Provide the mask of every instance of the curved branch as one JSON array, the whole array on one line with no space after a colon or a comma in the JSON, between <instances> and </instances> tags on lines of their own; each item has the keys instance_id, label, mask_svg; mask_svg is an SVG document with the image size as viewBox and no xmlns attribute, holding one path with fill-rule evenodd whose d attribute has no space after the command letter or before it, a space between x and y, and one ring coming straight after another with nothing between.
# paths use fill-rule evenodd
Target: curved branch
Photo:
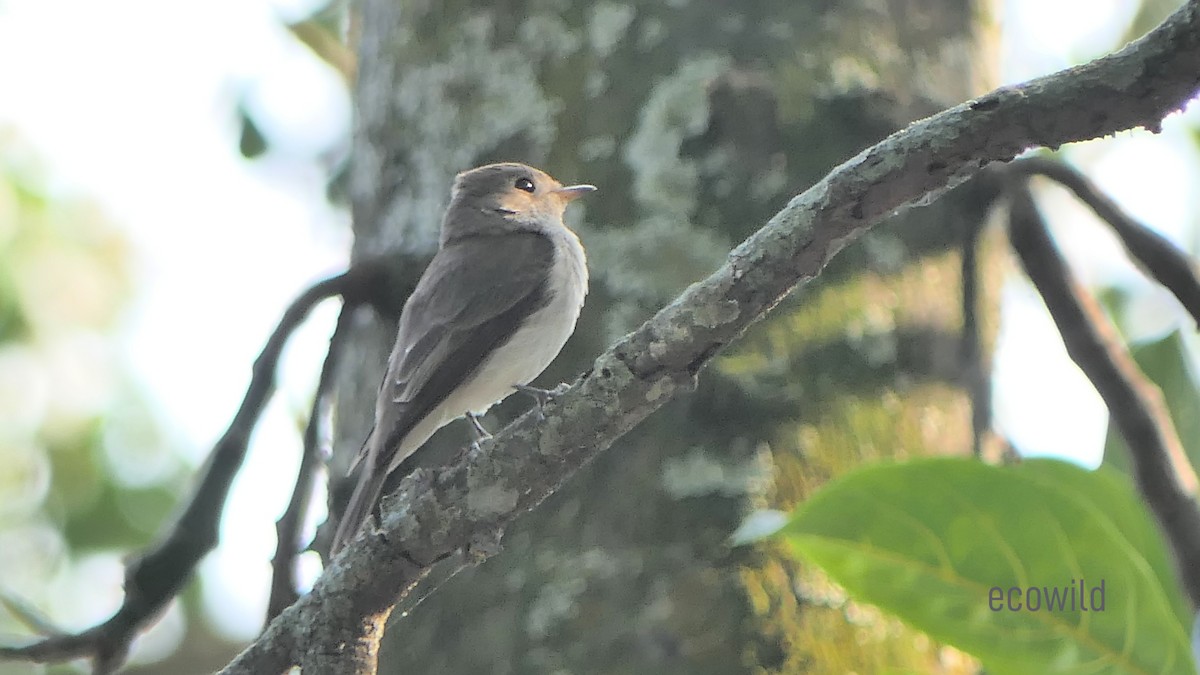
<instances>
[{"instance_id":1,"label":"curved branch","mask_svg":"<svg viewBox=\"0 0 1200 675\"><path fill-rule=\"evenodd\" d=\"M295 566L297 557L301 551L300 542L301 529L311 501L315 479L323 458L330 454L330 427L334 394L334 378L345 350L348 327L354 310L353 305L347 304L342 307L324 360L303 438L303 449L294 489L287 507L276 523L277 543L272 563L272 579L266 621L268 622L299 597Z\"/></svg>"},{"instance_id":2,"label":"curved branch","mask_svg":"<svg viewBox=\"0 0 1200 675\"><path fill-rule=\"evenodd\" d=\"M466 561L480 561L497 551L497 535L518 515L537 506L580 467L680 391L692 388L696 372L797 285L813 278L842 247L899 208L930 201L993 161L1007 161L1030 146L1057 146L1137 126L1158 129L1162 118L1192 97L1200 81L1200 0L1191 0L1160 27L1115 55L1019 86L1003 88L909 126L836 168L829 176L794 199L764 227L731 252L724 266L698 283L597 359L592 368L546 407L543 423L527 413L477 451L467 452L452 466L413 472L384 503L381 528L375 537L360 537L337 556L309 594L287 609L223 673L280 673L295 664L310 672L374 672L378 639L393 603L410 592L434 562L462 550Z\"/></svg>"},{"instance_id":3,"label":"curved branch","mask_svg":"<svg viewBox=\"0 0 1200 675\"><path fill-rule=\"evenodd\" d=\"M1171 291L1200 327L1200 281L1190 258L1167 239L1126 213L1109 197L1101 191L1089 178L1067 163L1040 157L1032 157L1012 163L1012 171L1023 174L1044 176L1068 188L1114 231L1128 253L1143 271Z\"/></svg>"}]
</instances>

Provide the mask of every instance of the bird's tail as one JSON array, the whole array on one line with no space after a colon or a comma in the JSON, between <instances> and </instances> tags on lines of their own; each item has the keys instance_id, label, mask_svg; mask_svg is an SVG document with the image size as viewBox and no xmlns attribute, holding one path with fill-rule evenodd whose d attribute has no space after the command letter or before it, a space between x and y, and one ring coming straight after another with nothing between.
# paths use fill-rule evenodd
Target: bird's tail
<instances>
[{"instance_id":1,"label":"bird's tail","mask_svg":"<svg viewBox=\"0 0 1200 675\"><path fill-rule=\"evenodd\" d=\"M379 471L371 457L362 463L361 474L337 529L330 554L335 554L354 538L363 523L367 519L379 497L387 477L387 471Z\"/></svg>"}]
</instances>

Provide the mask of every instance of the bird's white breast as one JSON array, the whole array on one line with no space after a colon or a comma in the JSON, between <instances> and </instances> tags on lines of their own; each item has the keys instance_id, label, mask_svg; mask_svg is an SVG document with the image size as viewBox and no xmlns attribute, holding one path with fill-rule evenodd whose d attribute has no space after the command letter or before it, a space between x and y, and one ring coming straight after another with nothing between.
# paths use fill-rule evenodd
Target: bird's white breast
<instances>
[{"instance_id":1,"label":"bird's white breast","mask_svg":"<svg viewBox=\"0 0 1200 675\"><path fill-rule=\"evenodd\" d=\"M554 257L547 286L548 302L526 319L510 339L488 357L463 386L456 389L405 437L392 468L428 439L437 429L468 412L483 414L488 409L514 392L514 386L527 384L539 375L556 357L574 330L587 291L588 275L584 251L576 235L565 227L556 227L546 233L554 245Z\"/></svg>"},{"instance_id":2,"label":"bird's white breast","mask_svg":"<svg viewBox=\"0 0 1200 675\"><path fill-rule=\"evenodd\" d=\"M556 357L574 330L586 294L588 281L585 254L576 235L565 228L555 228L550 235L554 245L554 258L547 287L549 299L546 305L532 314L517 331L509 342L497 350L481 367L475 379L479 384L479 396L468 402L467 410L480 414L512 392L514 384L527 384L539 375Z\"/></svg>"}]
</instances>

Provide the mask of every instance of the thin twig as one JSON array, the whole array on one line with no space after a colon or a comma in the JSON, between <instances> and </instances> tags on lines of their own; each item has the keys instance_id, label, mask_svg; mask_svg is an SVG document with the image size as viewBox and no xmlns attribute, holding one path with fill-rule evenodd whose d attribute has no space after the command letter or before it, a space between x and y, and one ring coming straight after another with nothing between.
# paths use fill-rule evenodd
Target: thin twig
<instances>
[{"instance_id":1,"label":"thin twig","mask_svg":"<svg viewBox=\"0 0 1200 675\"><path fill-rule=\"evenodd\" d=\"M37 634L45 636L59 636L67 634L52 622L46 615L20 597L8 592L0 592L0 603L17 619Z\"/></svg>"},{"instance_id":2,"label":"thin twig","mask_svg":"<svg viewBox=\"0 0 1200 675\"><path fill-rule=\"evenodd\" d=\"M1166 238L1129 215L1085 175L1067 163L1042 157L1031 157L1012 163L1013 170L1020 173L1044 176L1068 188L1100 218L1109 225L1121 241L1125 249L1143 271L1171 291L1200 327L1200 280L1191 259Z\"/></svg>"},{"instance_id":3,"label":"thin twig","mask_svg":"<svg viewBox=\"0 0 1200 675\"><path fill-rule=\"evenodd\" d=\"M1048 233L1045 224L1025 184L1015 184L1010 192L1010 240L1027 274L1040 293L1063 338L1068 354L1094 385L1104 401L1115 424L1129 448L1137 484L1144 500L1151 508L1166 535L1193 608L1200 608L1200 510L1194 498L1195 472L1189 464L1159 390L1143 376L1093 298L1080 290Z\"/></svg>"},{"instance_id":4,"label":"thin twig","mask_svg":"<svg viewBox=\"0 0 1200 675\"><path fill-rule=\"evenodd\" d=\"M1002 182L994 172L984 172L968 185L975 188L971 203L974 208L964 215L961 246L961 303L962 323L958 355L963 375L963 385L967 390L971 407L972 450L974 457L982 456L985 440L991 427L991 390L989 378L990 366L984 354L981 337L983 328L980 324L979 313L981 283L978 251L979 243L993 205L1002 193L1000 186Z\"/></svg>"},{"instance_id":5,"label":"thin twig","mask_svg":"<svg viewBox=\"0 0 1200 675\"><path fill-rule=\"evenodd\" d=\"M334 378L344 352L349 323L356 306L344 303L333 332L319 378L303 440L303 451L294 490L286 510L276 523L277 547L272 563L273 573L266 619L267 623L300 596L296 574L296 558L301 551L300 531L310 504L317 470L322 464L322 458L330 454L331 432L330 427L334 394Z\"/></svg>"},{"instance_id":6,"label":"thin twig","mask_svg":"<svg viewBox=\"0 0 1200 675\"><path fill-rule=\"evenodd\" d=\"M972 434L972 454L977 457L982 456L983 439L990 423L989 417L990 403L981 361L982 355L978 315L979 289L978 246L980 227L973 223L967 226L961 249L962 325L959 356L966 378L965 384L970 398Z\"/></svg>"}]
</instances>

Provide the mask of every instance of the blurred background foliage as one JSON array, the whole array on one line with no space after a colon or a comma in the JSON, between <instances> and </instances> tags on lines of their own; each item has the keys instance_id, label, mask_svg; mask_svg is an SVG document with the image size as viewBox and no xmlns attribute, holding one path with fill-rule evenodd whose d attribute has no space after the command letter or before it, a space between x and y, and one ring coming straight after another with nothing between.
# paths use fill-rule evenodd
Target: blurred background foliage
<instances>
[{"instance_id":1,"label":"blurred background foliage","mask_svg":"<svg viewBox=\"0 0 1200 675\"><path fill-rule=\"evenodd\" d=\"M973 672L977 664L870 606L857 602L778 543L731 550L726 536L754 508L796 506L830 479L879 460L970 452L970 374L961 369L961 242L983 196L967 188L931 209L911 212L844 251L816 284L788 299L702 376L700 390L650 420L508 537L506 556L453 581L398 630L383 655L420 672L884 672ZM243 72L214 105L228 148L256 167L289 167L271 179L298 193L322 187L336 207L358 197L357 248L429 246L451 174L468 163L504 158L539 162L563 179L594 182L604 189L577 224L588 247L596 280L580 332L543 382L572 377L605 345L715 266L729 248L837 163L901 125L997 84L997 3L889 2L745 3L714 21L712 7L645 7L615 3L533 3L500 17L466 2L426 10L423 36L412 37L393 97L357 96L384 119L364 142L403 141L405 152L364 163L369 180L392 179L400 216L356 192L347 157L349 133L309 148L283 112L306 107L283 95L273 102ZM121 557L149 542L187 485L199 440L183 436L116 344L132 298L155 279L138 275L136 239L86 193L62 181L16 131L0 132L0 585L67 630L104 620L120 599ZM211 672L250 638L257 621L236 600L203 602L201 587L244 575L243 594L265 593L263 555L244 566L207 569L139 646L130 673ZM289 45L321 60L345 87L372 64L357 64L352 44L365 29L344 3L300 2L275 19ZM1001 286L1011 267L994 227L982 239L983 354L995 346ZM1147 30L1179 4L1173 0L1124 3L1106 42L1082 49L1080 61ZM1169 377L1168 403L1187 402L1197 394L1172 338L1140 349L1138 362ZM374 397L372 344L386 350L391 336L384 326L360 343L358 395ZM343 411L342 445L361 441L361 417ZM274 505L239 512L233 519L270 527ZM0 635L27 635L12 613L0 610ZM269 462L277 477L292 446L277 444ZM44 672L40 667L0 662L0 674ZM225 308L196 307L197 331ZM511 401L494 417L494 426L526 405ZM391 104L414 116L407 125L386 114ZM484 86L498 73L511 75L510 88ZM456 447L462 436L452 427L440 443ZM457 134L465 149L449 148L447 133ZM300 90L317 87L291 72ZM346 407L365 407L347 392Z\"/></svg>"},{"instance_id":2,"label":"blurred background foliage","mask_svg":"<svg viewBox=\"0 0 1200 675\"><path fill-rule=\"evenodd\" d=\"M0 575L5 593L13 593L64 627L82 628L105 616L120 593L120 558L146 542L168 516L188 475L184 462L171 448L145 393L130 379L113 334L132 291L131 252L127 236L92 200L54 182L46 166L14 131L0 132ZM12 614L0 611L0 631L10 635L25 632ZM4 664L0 669L23 670L17 664Z\"/></svg>"}]
</instances>

